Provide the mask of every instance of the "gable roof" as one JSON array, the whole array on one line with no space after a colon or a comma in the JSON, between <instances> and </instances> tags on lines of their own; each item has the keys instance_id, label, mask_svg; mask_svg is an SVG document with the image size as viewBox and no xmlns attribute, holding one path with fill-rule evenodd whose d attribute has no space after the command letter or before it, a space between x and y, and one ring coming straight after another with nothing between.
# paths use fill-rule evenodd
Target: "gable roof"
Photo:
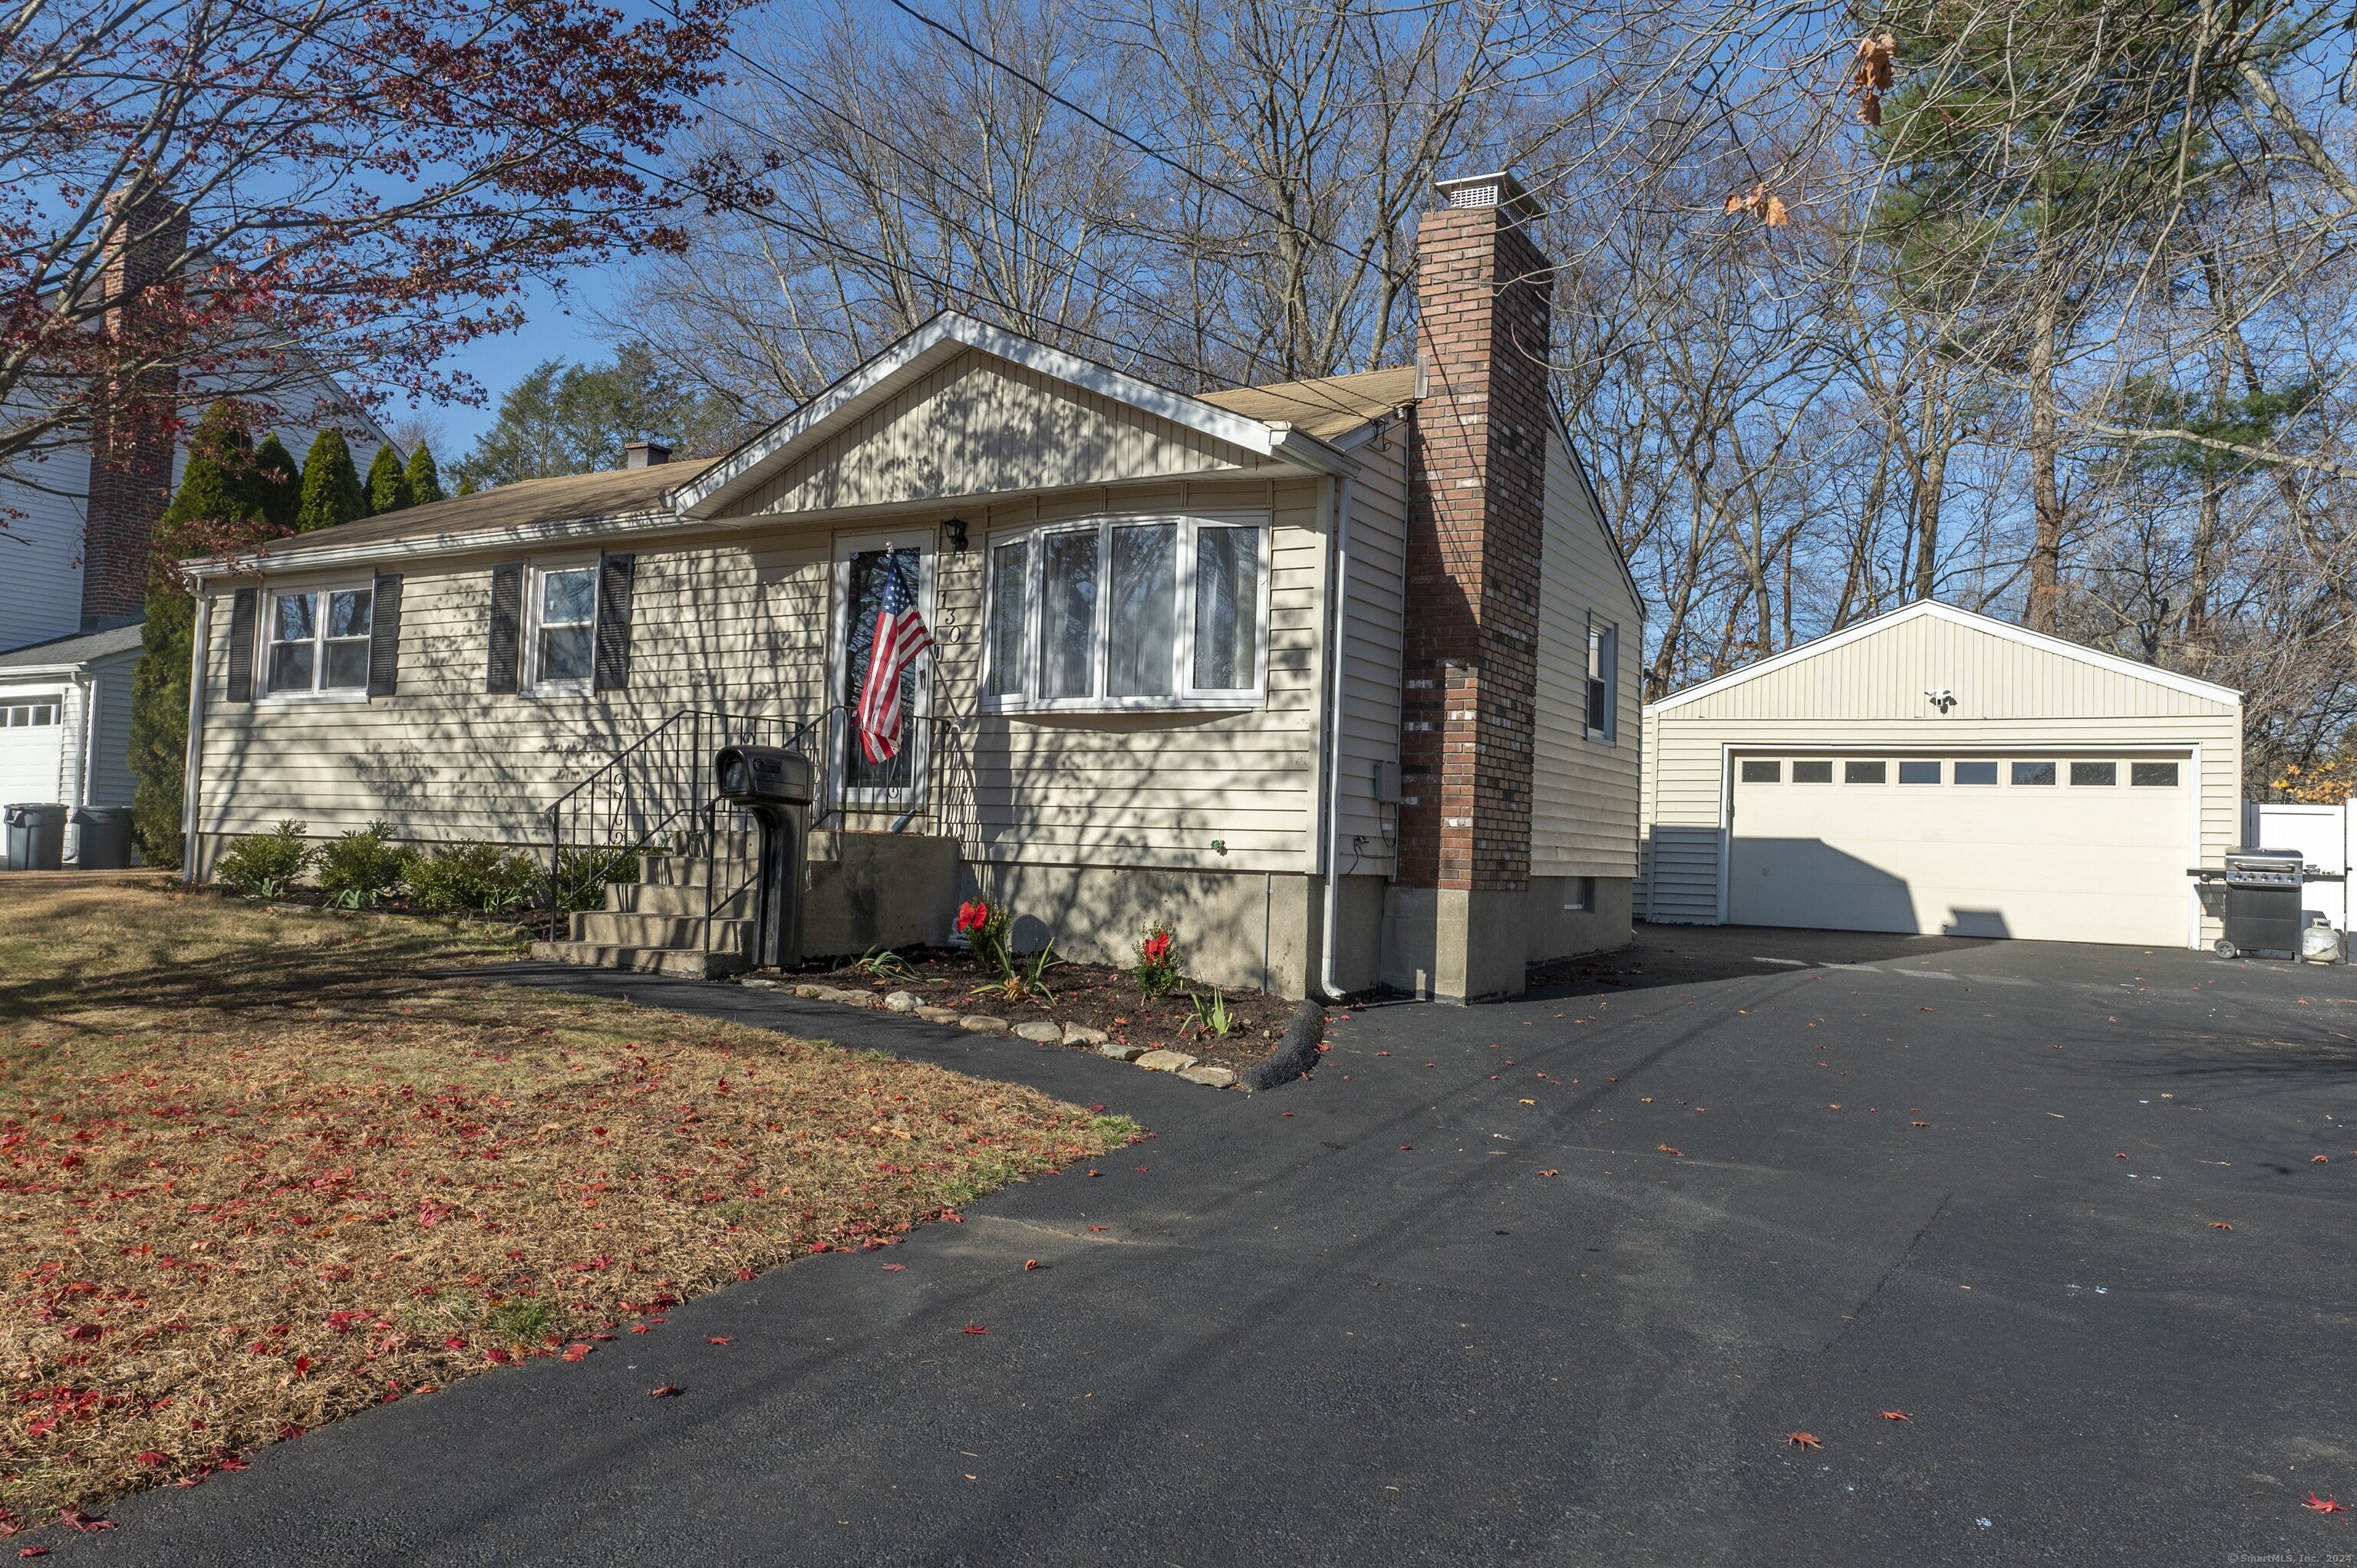
<instances>
[{"instance_id":1,"label":"gable roof","mask_svg":"<svg viewBox=\"0 0 2357 1568\"><path fill-rule=\"evenodd\" d=\"M1199 393L1200 402L1256 420L1288 424L1323 441L1331 441L1416 401L1415 367L1409 366L1364 372Z\"/></svg>"},{"instance_id":2,"label":"gable roof","mask_svg":"<svg viewBox=\"0 0 2357 1568\"><path fill-rule=\"evenodd\" d=\"M538 537L565 523L587 523L636 515L662 513L665 493L706 467L709 460L669 463L639 468L514 481L468 496L456 497L267 542L258 560L273 564L328 564L354 553L381 553L387 545L486 546L510 537ZM229 562L208 561L195 568L201 576L230 568Z\"/></svg>"},{"instance_id":3,"label":"gable roof","mask_svg":"<svg viewBox=\"0 0 2357 1568\"><path fill-rule=\"evenodd\" d=\"M92 633L79 633L0 652L0 676L74 670L99 660L142 650L143 627L138 622Z\"/></svg>"},{"instance_id":4,"label":"gable roof","mask_svg":"<svg viewBox=\"0 0 2357 1568\"><path fill-rule=\"evenodd\" d=\"M1938 619L2206 700L2239 705L2243 694L2234 689L2118 656L1932 600L1921 600L1855 624L1748 666L1684 689L1646 705L1651 713L1681 706L1917 619Z\"/></svg>"},{"instance_id":5,"label":"gable roof","mask_svg":"<svg viewBox=\"0 0 2357 1568\"><path fill-rule=\"evenodd\" d=\"M970 349L986 353L1247 451L1301 462L1318 471L1347 471L1350 462L1306 428L1231 411L1209 400L1177 392L953 312L944 312L931 318L705 469L674 493L671 503L683 517L711 518L920 379Z\"/></svg>"}]
</instances>

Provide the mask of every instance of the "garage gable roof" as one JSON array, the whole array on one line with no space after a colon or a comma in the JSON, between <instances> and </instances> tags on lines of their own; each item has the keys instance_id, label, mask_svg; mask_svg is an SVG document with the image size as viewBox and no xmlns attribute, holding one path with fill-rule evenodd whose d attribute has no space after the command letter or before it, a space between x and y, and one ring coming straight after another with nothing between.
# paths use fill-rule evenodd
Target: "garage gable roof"
<instances>
[{"instance_id":1,"label":"garage gable roof","mask_svg":"<svg viewBox=\"0 0 2357 1568\"><path fill-rule=\"evenodd\" d=\"M1922 600L1790 649L1784 652L1674 693L1647 706L1647 712L1662 712L1685 705L1917 620L1936 619L2206 701L2239 707L2243 694L2234 689L2102 651L1998 619L1931 600Z\"/></svg>"}]
</instances>

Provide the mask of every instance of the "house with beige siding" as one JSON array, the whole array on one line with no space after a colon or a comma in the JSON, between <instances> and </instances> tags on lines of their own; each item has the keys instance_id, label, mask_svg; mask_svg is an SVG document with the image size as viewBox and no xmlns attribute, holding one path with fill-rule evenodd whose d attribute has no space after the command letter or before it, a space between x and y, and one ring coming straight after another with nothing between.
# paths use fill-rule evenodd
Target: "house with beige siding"
<instances>
[{"instance_id":1,"label":"house with beige siding","mask_svg":"<svg viewBox=\"0 0 2357 1568\"><path fill-rule=\"evenodd\" d=\"M2242 697L2233 690L1923 600L1676 693L1645 708L1643 917L1656 922L1776 926L2180 947L2206 945L2221 935L2220 911L2189 870L2218 866L2241 840Z\"/></svg>"},{"instance_id":2,"label":"house with beige siding","mask_svg":"<svg viewBox=\"0 0 2357 1568\"><path fill-rule=\"evenodd\" d=\"M643 445L624 471L527 482L275 542L260 556L191 564L199 586L188 813L190 876L205 878L228 841L294 817L318 837L382 820L411 843L511 843L544 856L599 844L646 849L645 884L610 886L553 956L705 972L742 964L744 908L727 819L714 806L708 751L723 740L793 746L817 765L803 947L813 956L949 938L957 901L984 891L1015 911L1018 947L1050 939L1066 957L1125 964L1148 918L1176 924L1190 974L1299 996L1390 986L1454 1000L1519 992L1528 964L1626 943L1638 850L1636 670L1643 609L1546 392L1546 273L1523 230L1535 210L1508 176L1450 183L1422 226L1424 351L1408 368L1187 395L957 315L940 316L719 460L673 463ZM869 762L850 724L887 575L912 595L935 642L909 671L900 752Z\"/></svg>"}]
</instances>

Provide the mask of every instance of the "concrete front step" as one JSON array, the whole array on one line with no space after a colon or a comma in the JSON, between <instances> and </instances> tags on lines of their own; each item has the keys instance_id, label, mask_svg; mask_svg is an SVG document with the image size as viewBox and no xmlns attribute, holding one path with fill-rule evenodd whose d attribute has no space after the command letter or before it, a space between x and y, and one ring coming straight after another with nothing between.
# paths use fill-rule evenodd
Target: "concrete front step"
<instances>
[{"instance_id":1,"label":"concrete front step","mask_svg":"<svg viewBox=\"0 0 2357 1568\"><path fill-rule=\"evenodd\" d=\"M703 917L707 891L702 885L642 882L609 884L606 889L605 910L621 913ZM712 912L716 917L748 918L753 899L748 890L716 904Z\"/></svg>"},{"instance_id":2,"label":"concrete front step","mask_svg":"<svg viewBox=\"0 0 2357 1568\"><path fill-rule=\"evenodd\" d=\"M598 910L574 914L571 935L575 940L595 944L646 948L706 949L732 953L742 952L753 924L749 919L715 918L709 924L709 937L706 940L706 923L701 915L637 913Z\"/></svg>"},{"instance_id":3,"label":"concrete front step","mask_svg":"<svg viewBox=\"0 0 2357 1568\"><path fill-rule=\"evenodd\" d=\"M600 968L669 974L693 978L712 978L742 972L749 966L743 954L617 945L583 941L534 941L531 950L534 960Z\"/></svg>"}]
</instances>

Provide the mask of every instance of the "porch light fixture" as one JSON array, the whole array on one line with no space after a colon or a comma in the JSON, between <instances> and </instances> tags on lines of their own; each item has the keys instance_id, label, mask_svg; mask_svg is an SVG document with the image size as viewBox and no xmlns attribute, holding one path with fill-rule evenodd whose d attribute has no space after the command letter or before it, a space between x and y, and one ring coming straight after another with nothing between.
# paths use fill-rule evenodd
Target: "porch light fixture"
<instances>
[{"instance_id":1,"label":"porch light fixture","mask_svg":"<svg viewBox=\"0 0 2357 1568\"><path fill-rule=\"evenodd\" d=\"M968 550L968 524L961 518L952 518L943 522L942 526L952 553L962 554Z\"/></svg>"}]
</instances>

